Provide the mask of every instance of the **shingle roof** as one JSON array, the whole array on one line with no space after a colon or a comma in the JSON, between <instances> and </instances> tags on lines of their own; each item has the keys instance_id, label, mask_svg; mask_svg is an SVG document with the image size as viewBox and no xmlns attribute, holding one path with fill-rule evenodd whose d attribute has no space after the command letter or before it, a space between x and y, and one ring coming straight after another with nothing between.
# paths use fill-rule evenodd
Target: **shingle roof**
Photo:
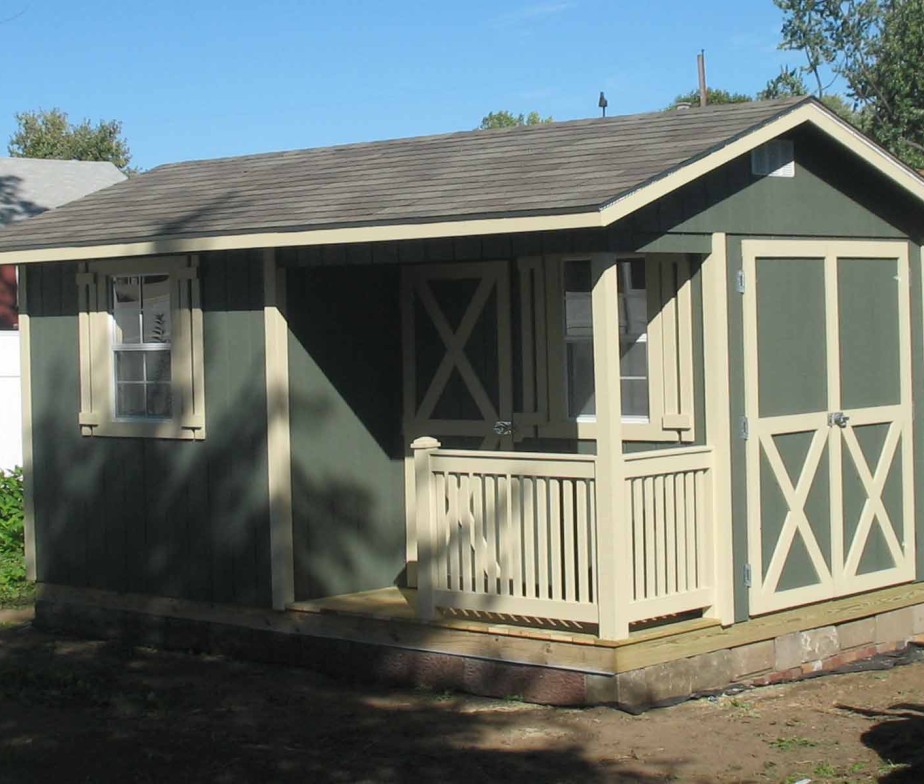
<instances>
[{"instance_id":1,"label":"shingle roof","mask_svg":"<svg viewBox=\"0 0 924 784\"><path fill-rule=\"evenodd\" d=\"M125 180L125 176L110 162L98 162L0 157L0 226L40 214L118 182Z\"/></svg>"},{"instance_id":2,"label":"shingle roof","mask_svg":"<svg viewBox=\"0 0 924 784\"><path fill-rule=\"evenodd\" d=\"M45 247L108 244L169 237L179 238L428 221L578 212L601 207L684 164L709 153L800 105L805 99L788 99L557 123L491 131L477 131L164 165L30 221L28 233L16 227L0 233L0 251Z\"/></svg>"}]
</instances>

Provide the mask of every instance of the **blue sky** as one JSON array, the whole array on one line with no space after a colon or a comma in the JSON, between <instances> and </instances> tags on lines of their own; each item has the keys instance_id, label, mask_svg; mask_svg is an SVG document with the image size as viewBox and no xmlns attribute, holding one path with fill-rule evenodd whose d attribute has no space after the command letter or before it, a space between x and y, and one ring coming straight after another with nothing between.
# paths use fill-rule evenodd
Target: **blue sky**
<instances>
[{"instance_id":1,"label":"blue sky","mask_svg":"<svg viewBox=\"0 0 924 784\"><path fill-rule=\"evenodd\" d=\"M15 127L14 112L59 106L75 119L121 119L136 165L145 168L173 161L472 129L489 110L537 111L561 120L598 115L598 91L605 90L611 115L659 109L696 84L696 53L705 48L710 86L753 94L786 62L799 63L799 55L776 50L782 16L771 0L510 0L451 2L440 0L185 0L119 0L0 0L0 43L7 72L0 98L0 140L5 144Z\"/></svg>"}]
</instances>

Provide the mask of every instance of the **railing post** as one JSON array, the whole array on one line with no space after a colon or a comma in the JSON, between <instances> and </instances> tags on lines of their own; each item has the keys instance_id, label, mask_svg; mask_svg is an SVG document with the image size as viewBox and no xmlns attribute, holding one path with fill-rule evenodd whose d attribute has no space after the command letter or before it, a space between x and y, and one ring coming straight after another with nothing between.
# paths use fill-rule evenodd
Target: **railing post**
<instances>
[{"instance_id":1,"label":"railing post","mask_svg":"<svg viewBox=\"0 0 924 784\"><path fill-rule=\"evenodd\" d=\"M440 447L440 442L434 438L424 436L416 439L411 445L414 456L416 523L418 561L417 588L417 614L421 619L430 620L435 617L434 592L436 577L436 521L433 517L433 510L431 486L430 454Z\"/></svg>"}]
</instances>

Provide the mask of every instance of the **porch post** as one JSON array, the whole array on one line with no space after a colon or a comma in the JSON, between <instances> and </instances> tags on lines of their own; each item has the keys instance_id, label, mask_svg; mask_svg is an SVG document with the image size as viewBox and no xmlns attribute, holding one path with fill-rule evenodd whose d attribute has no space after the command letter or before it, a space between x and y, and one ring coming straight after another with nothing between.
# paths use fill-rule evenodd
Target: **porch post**
<instances>
[{"instance_id":1,"label":"porch post","mask_svg":"<svg viewBox=\"0 0 924 784\"><path fill-rule=\"evenodd\" d=\"M430 458L431 451L440 448L440 442L432 437L419 437L410 445L413 452L416 518L416 529L418 564L417 575L417 614L421 619L431 620L435 617L434 590L436 580L435 537L435 522L432 518Z\"/></svg>"},{"instance_id":2,"label":"porch post","mask_svg":"<svg viewBox=\"0 0 924 784\"><path fill-rule=\"evenodd\" d=\"M595 485L596 491L597 597L600 638L622 639L627 637L629 629L630 567L631 542L628 521L625 515L622 440L618 294L618 269L615 258L609 256L594 260L594 283L592 297L596 407L598 435Z\"/></svg>"},{"instance_id":3,"label":"porch post","mask_svg":"<svg viewBox=\"0 0 924 784\"><path fill-rule=\"evenodd\" d=\"M713 520L706 522L713 524L714 564L715 605L707 610L707 615L719 619L724 626L734 623L734 572L732 542L733 532L731 494L731 433L729 399L729 357L726 233L713 233L711 254L706 257L702 265L703 285L703 313L706 421L706 438L713 451Z\"/></svg>"},{"instance_id":4,"label":"porch post","mask_svg":"<svg viewBox=\"0 0 924 784\"><path fill-rule=\"evenodd\" d=\"M263 258L264 318L267 437L267 466L269 502L272 604L275 610L284 610L294 599L294 558L291 465L288 349L288 325L282 310L285 302L285 283L284 270L277 269L274 249L265 249Z\"/></svg>"}]
</instances>

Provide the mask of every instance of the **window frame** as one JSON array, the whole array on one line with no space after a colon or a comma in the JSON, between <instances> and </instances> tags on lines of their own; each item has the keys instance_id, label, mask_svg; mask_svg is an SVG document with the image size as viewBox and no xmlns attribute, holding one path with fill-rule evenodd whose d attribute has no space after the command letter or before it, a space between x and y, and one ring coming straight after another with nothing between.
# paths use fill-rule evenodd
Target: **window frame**
<instances>
[{"instance_id":1,"label":"window frame","mask_svg":"<svg viewBox=\"0 0 924 784\"><path fill-rule=\"evenodd\" d=\"M627 441L689 443L695 440L693 408L694 402L692 285L689 259L683 254L624 253L565 254L543 257L545 299L543 328L547 338L547 355L548 415L545 422L537 424L536 435L542 438L576 438L580 440L597 440L599 436L596 418L592 416L569 417L567 394L567 362L564 317L564 265L569 262L590 260L593 282L597 281L603 269L618 262L641 258L645 260L646 291L648 310L647 346L649 415L646 422L632 416L622 416L623 439ZM668 269L676 269L676 280L665 274ZM541 308L534 306L537 315Z\"/></svg>"},{"instance_id":2,"label":"window frame","mask_svg":"<svg viewBox=\"0 0 924 784\"><path fill-rule=\"evenodd\" d=\"M90 436L201 440L205 438L203 346L202 315L198 274L198 258L193 255L81 263L77 276L79 309L78 316L80 367L80 404L79 427L82 435ZM115 277L165 275L169 278L171 326L171 416L167 418L140 416L116 417L116 397L114 319L111 308L112 282Z\"/></svg>"}]
</instances>

